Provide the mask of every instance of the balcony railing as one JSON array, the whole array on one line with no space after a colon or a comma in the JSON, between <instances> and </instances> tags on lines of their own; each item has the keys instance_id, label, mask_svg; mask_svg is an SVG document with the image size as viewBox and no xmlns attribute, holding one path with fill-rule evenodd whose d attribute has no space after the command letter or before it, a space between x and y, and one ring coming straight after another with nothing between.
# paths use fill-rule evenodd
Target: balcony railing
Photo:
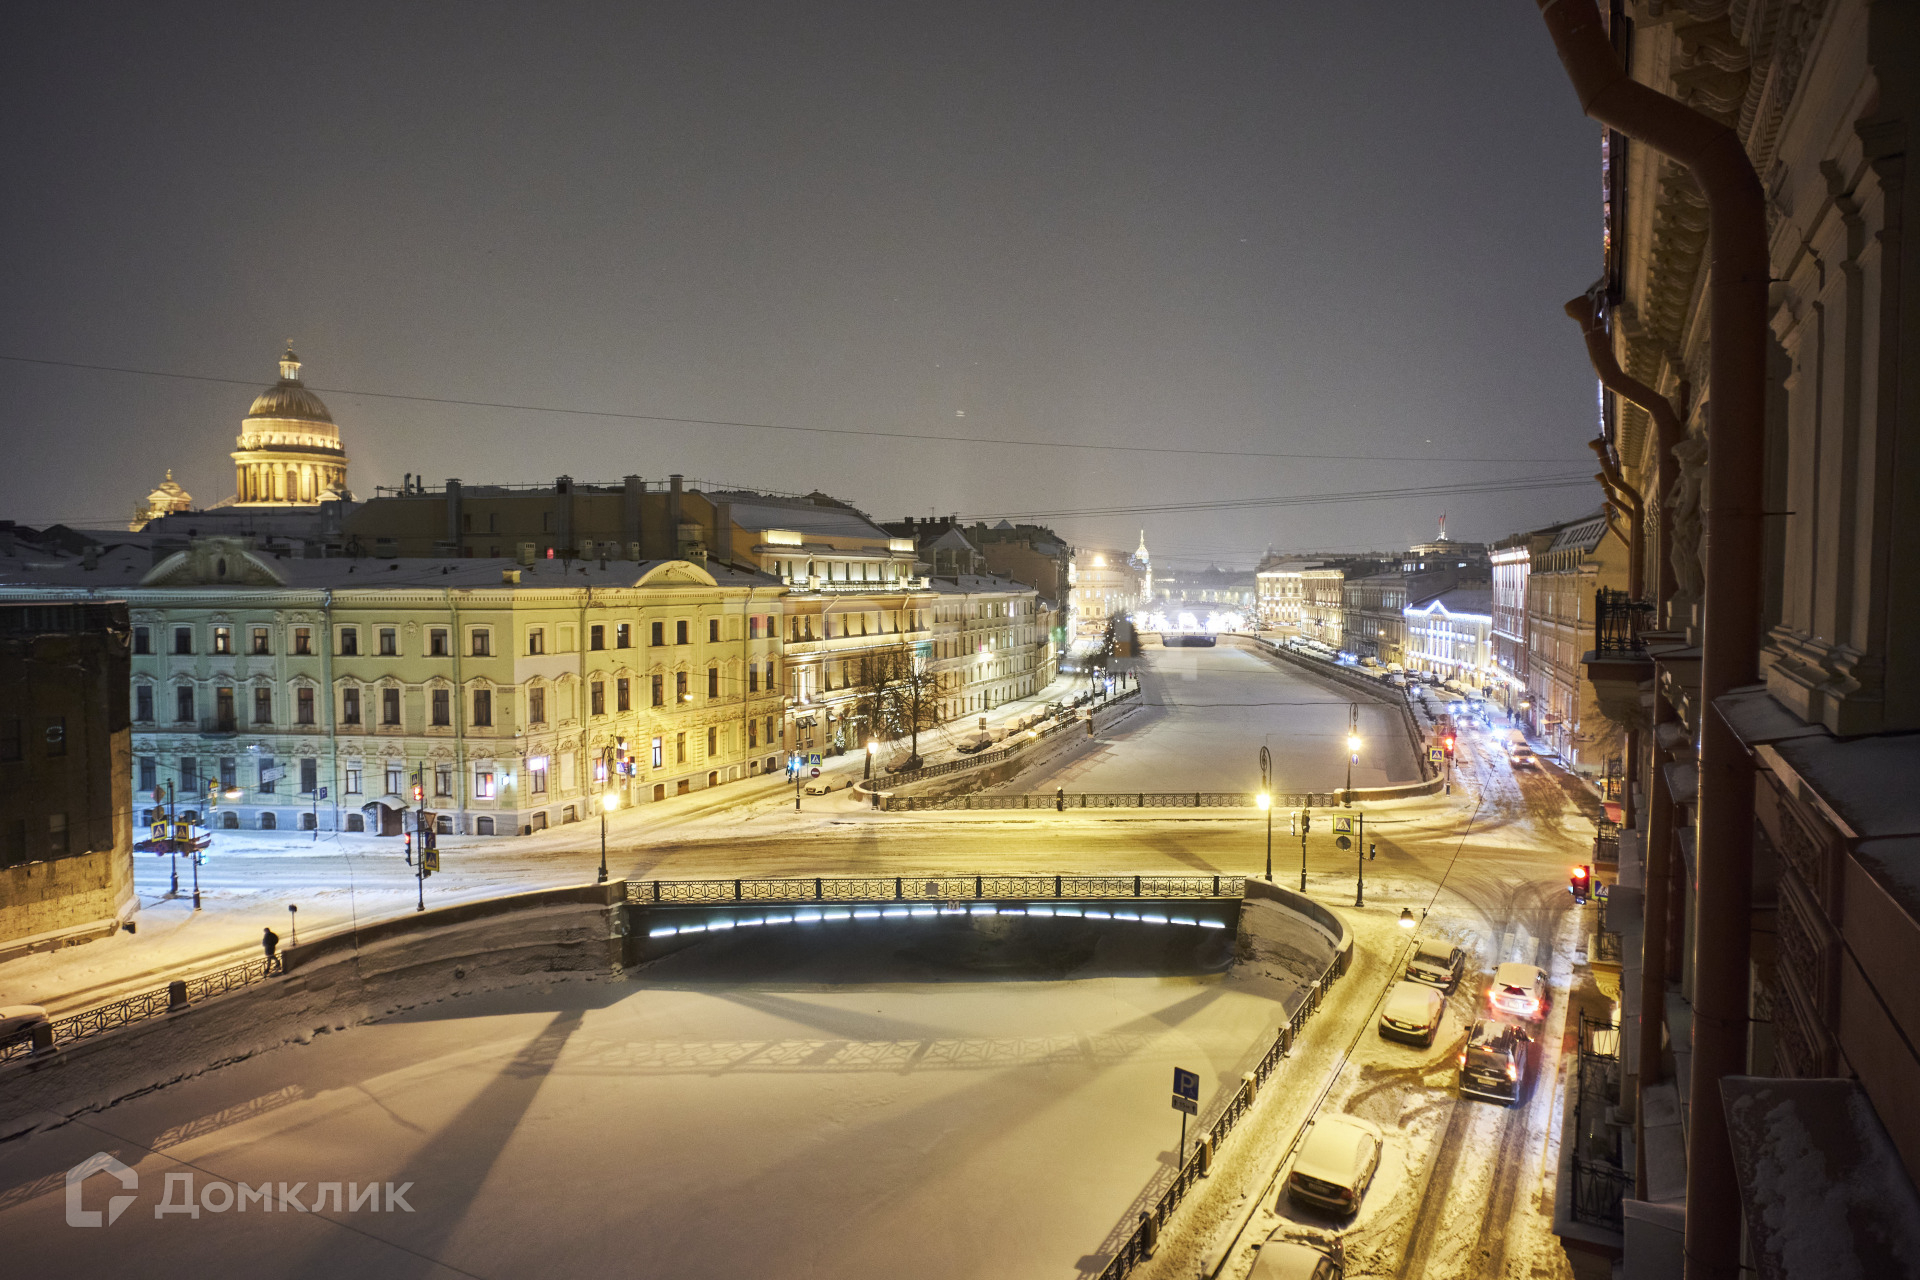
<instances>
[{"instance_id":1,"label":"balcony railing","mask_svg":"<svg viewBox=\"0 0 1920 1280\"><path fill-rule=\"evenodd\" d=\"M1631 600L1626 592L1602 587L1596 591L1595 622L1596 653L1635 654L1645 652L1640 633L1652 626L1652 605L1648 602Z\"/></svg>"}]
</instances>

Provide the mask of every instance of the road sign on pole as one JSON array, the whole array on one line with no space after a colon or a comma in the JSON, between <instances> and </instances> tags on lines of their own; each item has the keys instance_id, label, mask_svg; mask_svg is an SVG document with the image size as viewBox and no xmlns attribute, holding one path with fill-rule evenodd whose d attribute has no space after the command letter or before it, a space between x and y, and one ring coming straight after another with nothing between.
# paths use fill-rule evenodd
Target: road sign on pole
<instances>
[{"instance_id":1,"label":"road sign on pole","mask_svg":"<svg viewBox=\"0 0 1920 1280\"><path fill-rule=\"evenodd\" d=\"M1196 1114L1199 1091L1199 1079L1196 1073L1175 1067L1173 1073L1173 1106L1190 1114Z\"/></svg>"}]
</instances>

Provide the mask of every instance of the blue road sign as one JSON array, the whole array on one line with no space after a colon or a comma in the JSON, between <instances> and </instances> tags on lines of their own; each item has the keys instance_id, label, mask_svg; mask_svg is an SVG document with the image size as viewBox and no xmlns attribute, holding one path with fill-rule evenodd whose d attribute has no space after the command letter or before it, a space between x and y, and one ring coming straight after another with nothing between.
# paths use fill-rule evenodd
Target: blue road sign
<instances>
[{"instance_id":1,"label":"blue road sign","mask_svg":"<svg viewBox=\"0 0 1920 1280\"><path fill-rule=\"evenodd\" d=\"M1199 1094L1199 1078L1196 1073L1175 1067L1173 1074L1173 1093L1178 1097L1197 1102Z\"/></svg>"},{"instance_id":2,"label":"blue road sign","mask_svg":"<svg viewBox=\"0 0 1920 1280\"><path fill-rule=\"evenodd\" d=\"M317 789L316 798L319 800L326 800L328 797L328 788L324 786Z\"/></svg>"}]
</instances>

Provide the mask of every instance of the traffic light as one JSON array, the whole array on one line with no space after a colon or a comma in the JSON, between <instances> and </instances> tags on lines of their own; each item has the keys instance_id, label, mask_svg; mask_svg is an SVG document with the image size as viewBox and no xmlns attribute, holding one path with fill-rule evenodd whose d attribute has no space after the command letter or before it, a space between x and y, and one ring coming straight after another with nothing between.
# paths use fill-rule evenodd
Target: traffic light
<instances>
[{"instance_id":1,"label":"traffic light","mask_svg":"<svg viewBox=\"0 0 1920 1280\"><path fill-rule=\"evenodd\" d=\"M1569 878L1570 891L1577 903L1584 903L1588 900L1590 892L1591 874L1590 867L1586 865L1575 866Z\"/></svg>"},{"instance_id":2,"label":"traffic light","mask_svg":"<svg viewBox=\"0 0 1920 1280\"><path fill-rule=\"evenodd\" d=\"M1301 817L1301 834L1304 836L1311 833L1311 814L1310 810L1303 810Z\"/></svg>"},{"instance_id":3,"label":"traffic light","mask_svg":"<svg viewBox=\"0 0 1920 1280\"><path fill-rule=\"evenodd\" d=\"M424 796L424 791L423 786L417 782L412 785L412 798L416 804L422 803Z\"/></svg>"},{"instance_id":4,"label":"traffic light","mask_svg":"<svg viewBox=\"0 0 1920 1280\"><path fill-rule=\"evenodd\" d=\"M1446 757L1452 759L1455 753L1456 738L1454 734L1448 732L1443 739L1443 745Z\"/></svg>"}]
</instances>

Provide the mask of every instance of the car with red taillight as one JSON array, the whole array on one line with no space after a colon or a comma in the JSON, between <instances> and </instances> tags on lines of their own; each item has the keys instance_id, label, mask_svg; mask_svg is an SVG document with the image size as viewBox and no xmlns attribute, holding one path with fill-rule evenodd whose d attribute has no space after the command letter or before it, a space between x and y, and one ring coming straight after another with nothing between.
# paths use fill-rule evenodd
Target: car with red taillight
<instances>
[{"instance_id":1,"label":"car with red taillight","mask_svg":"<svg viewBox=\"0 0 1920 1280\"><path fill-rule=\"evenodd\" d=\"M1460 1056L1459 1092L1464 1097L1478 1097L1511 1105L1518 1098L1530 1068L1532 1039L1523 1025L1493 1019L1480 1019L1474 1024L1465 1049Z\"/></svg>"},{"instance_id":2,"label":"car with red taillight","mask_svg":"<svg viewBox=\"0 0 1920 1280\"><path fill-rule=\"evenodd\" d=\"M1544 1019L1548 1007L1549 989L1546 974L1540 967L1516 962L1502 963L1496 970L1488 995L1490 1014L1499 1017L1538 1021Z\"/></svg>"}]
</instances>

